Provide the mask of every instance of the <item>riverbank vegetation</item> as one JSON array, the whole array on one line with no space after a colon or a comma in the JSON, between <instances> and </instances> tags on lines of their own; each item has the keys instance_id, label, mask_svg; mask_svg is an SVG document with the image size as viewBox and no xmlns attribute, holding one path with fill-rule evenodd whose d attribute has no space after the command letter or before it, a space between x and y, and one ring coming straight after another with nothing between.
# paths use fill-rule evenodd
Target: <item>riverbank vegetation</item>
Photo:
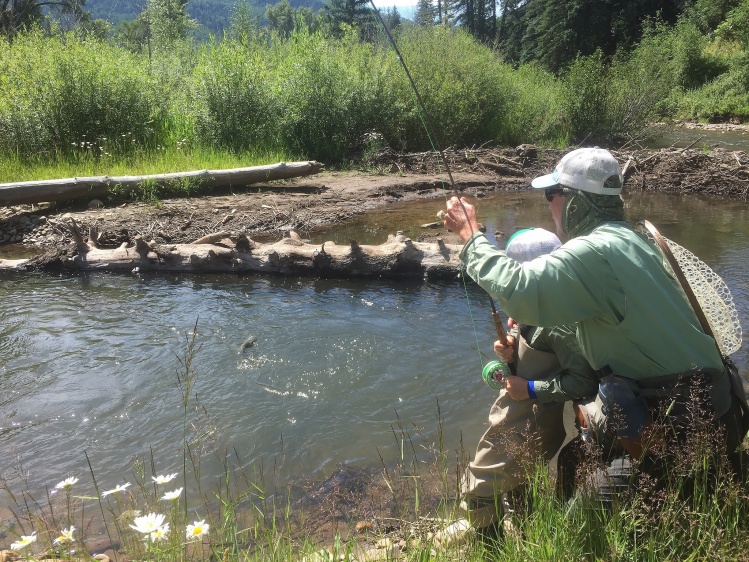
<instances>
[{"instance_id":1,"label":"riverbank vegetation","mask_svg":"<svg viewBox=\"0 0 749 562\"><path fill-rule=\"evenodd\" d=\"M29 474L9 479L0 473L0 494L15 518L0 532L0 555L4 561L45 559L82 560L97 554L99 560L180 560L299 561L317 562L394 560L432 561L535 560L743 560L749 535L749 500L745 486L736 482L727 466L713 464L716 438L699 427L675 460L665 484L644 477L631 482L629 491L607 506L583 491L571 500L561 497L553 474L529 456L525 462L529 483L523 500L516 503L510 522L493 531L446 536L444 531L457 517L458 484L468 455L464 450L445 450L438 411L436 436L429 438L401 419L393 425L393 436L402 446L399 460L361 477L353 468L307 488L307 494L275 489L261 463L250 464L222 438L209 409L195 393L201 347L197 324L186 334L185 351L175 371L174 386L181 398L182 435L174 436L181 452L167 471L160 468L148 452L134 462L131 474L109 474L86 459L88 473L62 475L39 493L17 488ZM578 467L578 482L603 466L592 455ZM206 477L207 466L218 463L218 477Z\"/></svg>"},{"instance_id":2,"label":"riverbank vegetation","mask_svg":"<svg viewBox=\"0 0 749 562\"><path fill-rule=\"evenodd\" d=\"M200 42L188 39L191 22L184 14L170 20L153 0L145 34L120 28L108 34L88 20L66 29L60 23L46 29L21 27L0 37L0 181L95 174L142 173L240 164L245 166L283 159L315 159L330 165L345 165L387 147L399 152L427 150L433 146L405 73L381 29L370 18L350 24L332 21L333 7L326 18L271 6L268 26L263 26L238 4L232 25L223 38ZM645 135L649 124L660 119L739 120L749 118L749 37L746 33L748 2L725 1L717 8L707 1L697 0L671 23L654 17L644 22L639 38L617 46L576 45L546 61L539 50L518 50L509 31L497 41L480 41L471 25L443 26L438 18L419 26L391 16L397 42L421 95L442 146L530 143L560 147L582 142L617 146ZM540 5L540 0L506 8L505 24L517 20L520 30L542 23L526 7Z\"/></svg>"}]
</instances>

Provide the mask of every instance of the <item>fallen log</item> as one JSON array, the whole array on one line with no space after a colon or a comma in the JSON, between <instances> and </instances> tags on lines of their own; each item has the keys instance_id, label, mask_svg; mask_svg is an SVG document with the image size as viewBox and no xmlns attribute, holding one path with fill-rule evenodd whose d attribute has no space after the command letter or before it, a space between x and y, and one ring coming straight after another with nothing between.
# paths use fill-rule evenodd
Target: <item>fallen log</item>
<instances>
[{"instance_id":1,"label":"fallen log","mask_svg":"<svg viewBox=\"0 0 749 562\"><path fill-rule=\"evenodd\" d=\"M203 187L238 187L261 182L300 177L319 173L324 169L324 165L314 160L304 162L283 162L271 165L221 170L205 170L137 176L102 176L19 182L0 184L0 204L5 206L22 204L69 200L84 197L92 198L105 196L110 188L116 187L123 192L129 192L137 189L145 182L154 182L159 186L167 186L176 182L192 181Z\"/></svg>"},{"instance_id":2,"label":"fallen log","mask_svg":"<svg viewBox=\"0 0 749 562\"><path fill-rule=\"evenodd\" d=\"M375 278L379 277L396 278L418 277L434 279L439 278L456 278L460 267L458 256L462 246L439 241L432 243L415 242L399 233L380 245L360 245L353 241L346 245L327 242L318 245L303 242L294 231L278 242L267 244L257 243L243 234L235 235L206 243L164 245L146 242L140 237L136 237L133 244L125 244L113 249L97 249L95 240L84 242L73 224L71 230L75 228L76 250L72 256L60 256L41 265L33 260L0 260L0 269L40 267L47 269L65 269L83 271L170 272L228 272L342 278Z\"/></svg>"}]
</instances>

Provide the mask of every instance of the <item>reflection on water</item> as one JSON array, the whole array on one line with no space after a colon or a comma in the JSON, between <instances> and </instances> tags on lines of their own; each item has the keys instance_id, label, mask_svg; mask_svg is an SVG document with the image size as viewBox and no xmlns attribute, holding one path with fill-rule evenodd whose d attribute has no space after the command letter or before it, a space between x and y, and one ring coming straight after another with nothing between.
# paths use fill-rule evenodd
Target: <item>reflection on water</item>
<instances>
[{"instance_id":1,"label":"reflection on water","mask_svg":"<svg viewBox=\"0 0 749 562\"><path fill-rule=\"evenodd\" d=\"M182 402L177 383L179 360L197 320L200 349L194 364L198 373L194 390L208 414L198 418L198 428L217 443L216 451L235 450L245 464L272 466L274 483L281 486L297 477L324 477L340 464L373 466L399 458L401 448L392 431L399 421L431 442L438 441L438 410L446 449L455 452L463 440L471 450L480 435L494 394L480 379L481 358L476 346L490 356L493 330L484 292L458 283L352 281L221 275L46 275L5 273L0 278L0 472L15 487L21 486L19 474L25 472L34 493L70 474L82 477L88 472L84 451L90 458L100 484L107 490L131 475L133 458L153 455L158 473L181 471ZM693 251L724 277L738 304L743 327L749 327L749 204L659 195L629 195L626 211L631 219L649 218L666 235ZM514 229L531 225L553 228L545 200L539 194L512 192L480 200L480 219L501 246ZM415 238L422 223L432 222L445 202L437 200L400 206L359 220L324 237L344 243L353 236L361 243L382 243L387 233L403 229ZM210 480L221 474L221 461L210 457L202 467L203 478ZM749 364L746 345L734 357L744 372ZM258 337L254 346L239 353L240 346L251 335Z\"/></svg>"}]
</instances>

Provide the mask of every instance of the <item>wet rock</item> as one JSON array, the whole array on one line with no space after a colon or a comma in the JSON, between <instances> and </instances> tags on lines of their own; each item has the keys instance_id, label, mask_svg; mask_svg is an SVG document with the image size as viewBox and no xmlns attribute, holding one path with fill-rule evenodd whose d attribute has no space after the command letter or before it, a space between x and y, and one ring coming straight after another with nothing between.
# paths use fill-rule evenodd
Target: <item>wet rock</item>
<instances>
[{"instance_id":1,"label":"wet rock","mask_svg":"<svg viewBox=\"0 0 749 562\"><path fill-rule=\"evenodd\" d=\"M373 528L373 523L369 521L360 521L356 523L356 527L355 528L357 533L365 533L371 531Z\"/></svg>"}]
</instances>

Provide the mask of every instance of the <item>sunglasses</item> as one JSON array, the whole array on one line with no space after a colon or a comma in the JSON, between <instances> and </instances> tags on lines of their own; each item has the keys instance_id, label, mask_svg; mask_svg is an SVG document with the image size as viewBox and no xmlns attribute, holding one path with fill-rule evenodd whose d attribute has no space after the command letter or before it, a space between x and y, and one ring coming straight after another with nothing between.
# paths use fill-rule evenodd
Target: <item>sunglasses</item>
<instances>
[{"instance_id":1,"label":"sunglasses","mask_svg":"<svg viewBox=\"0 0 749 562\"><path fill-rule=\"evenodd\" d=\"M554 195L558 194L564 196L566 192L566 189L560 186L555 186L553 187L549 187L544 190L545 197L548 202L553 202Z\"/></svg>"}]
</instances>

